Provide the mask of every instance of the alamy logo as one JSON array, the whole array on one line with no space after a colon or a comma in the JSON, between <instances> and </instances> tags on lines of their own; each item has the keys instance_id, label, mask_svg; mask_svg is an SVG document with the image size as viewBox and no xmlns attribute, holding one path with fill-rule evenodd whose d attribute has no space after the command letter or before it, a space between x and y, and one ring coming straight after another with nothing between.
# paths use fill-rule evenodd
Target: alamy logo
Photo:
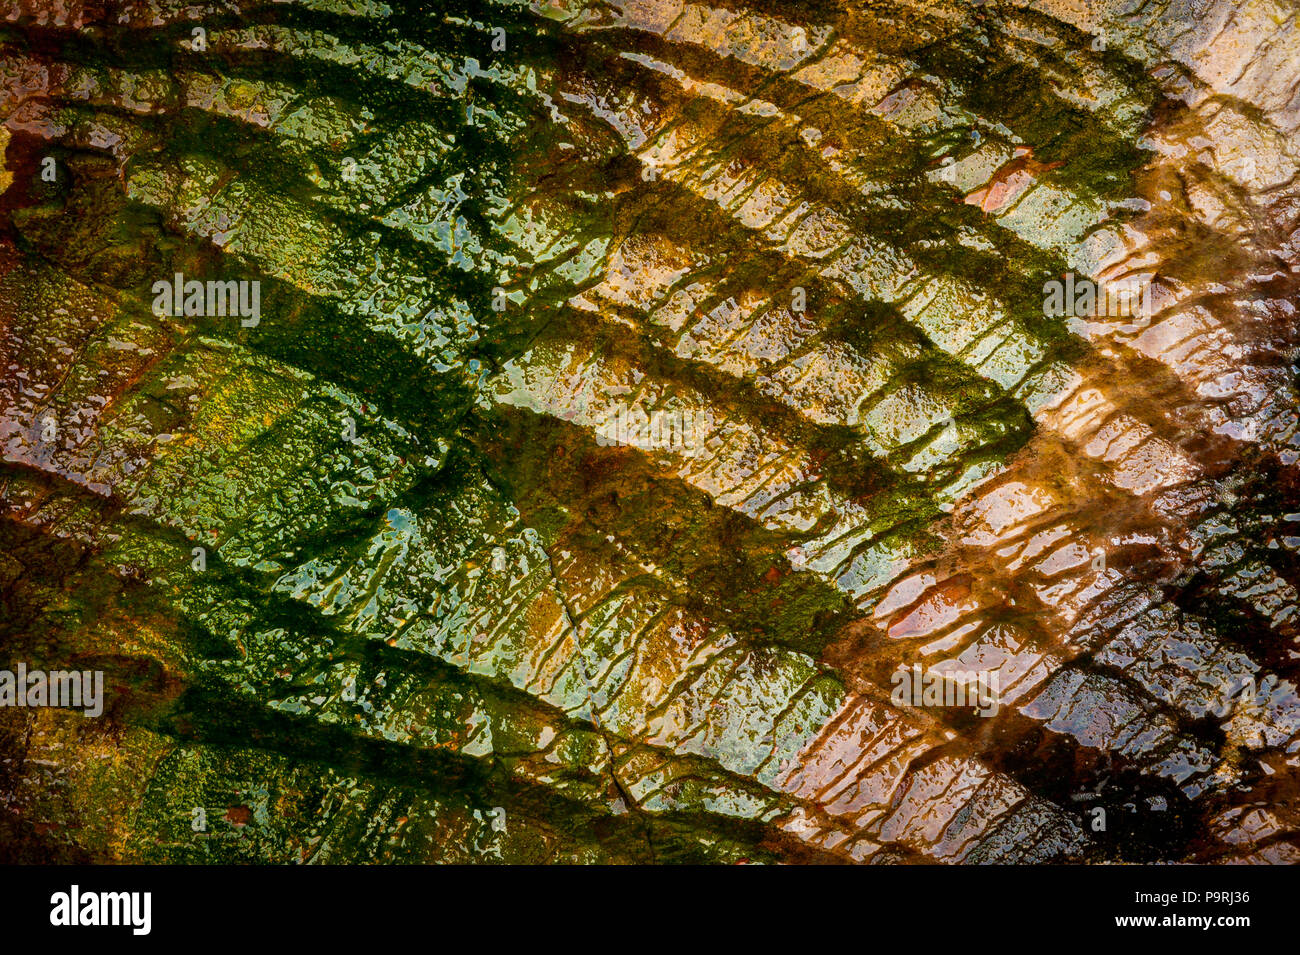
<instances>
[{"instance_id":1,"label":"alamy logo","mask_svg":"<svg viewBox=\"0 0 1300 955\"><path fill-rule=\"evenodd\" d=\"M162 279L155 282L151 290L154 295L153 309L154 315L171 317L190 316L216 317L239 316L243 327L256 327L260 322L260 280L201 281L193 280L186 281L182 273L176 273L173 280Z\"/></svg>"},{"instance_id":2,"label":"alamy logo","mask_svg":"<svg viewBox=\"0 0 1300 955\"><path fill-rule=\"evenodd\" d=\"M131 926L134 935L149 935L151 928L151 892L81 892L78 885L73 884L68 892L56 892L51 897L50 925L58 926Z\"/></svg>"},{"instance_id":3,"label":"alamy logo","mask_svg":"<svg viewBox=\"0 0 1300 955\"><path fill-rule=\"evenodd\" d=\"M648 414L640 407L619 405L595 431L596 443L601 446L626 445L648 450L661 450L674 451L690 456L694 455L699 446L695 413L688 410L657 410Z\"/></svg>"},{"instance_id":4,"label":"alamy logo","mask_svg":"<svg viewBox=\"0 0 1300 955\"><path fill-rule=\"evenodd\" d=\"M1100 284L1086 276L1078 277L1071 271L1059 279L1050 280L1043 285L1044 299L1043 312L1046 317L1133 317L1152 315L1150 281L1118 284Z\"/></svg>"},{"instance_id":5,"label":"alamy logo","mask_svg":"<svg viewBox=\"0 0 1300 955\"><path fill-rule=\"evenodd\" d=\"M969 706L974 708L978 715L985 717L995 716L999 709L999 675L996 671L974 670L924 670L918 663L909 668L901 668L893 674L891 700L897 706L930 707L952 707Z\"/></svg>"},{"instance_id":6,"label":"alamy logo","mask_svg":"<svg viewBox=\"0 0 1300 955\"><path fill-rule=\"evenodd\" d=\"M103 713L103 671L57 671L28 670L25 663L18 663L16 671L0 670L0 707L49 707L82 709L84 717L97 717Z\"/></svg>"}]
</instances>

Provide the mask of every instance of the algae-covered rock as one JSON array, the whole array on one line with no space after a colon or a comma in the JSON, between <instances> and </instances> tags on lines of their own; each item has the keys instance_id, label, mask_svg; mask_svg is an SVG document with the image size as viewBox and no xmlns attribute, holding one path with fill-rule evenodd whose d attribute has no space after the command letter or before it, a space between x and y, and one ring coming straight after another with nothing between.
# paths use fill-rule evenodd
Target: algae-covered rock
<instances>
[{"instance_id":1,"label":"algae-covered rock","mask_svg":"<svg viewBox=\"0 0 1300 955\"><path fill-rule=\"evenodd\" d=\"M1295 372L1300 160L1296 23L1268 4L1161 2L700 3L677 0L290 0L105 5L21 0L0 19L0 633L9 670L103 673L104 711L0 704L0 858L17 861L278 862L918 862L1295 861L1300 740L1300 436Z\"/></svg>"}]
</instances>

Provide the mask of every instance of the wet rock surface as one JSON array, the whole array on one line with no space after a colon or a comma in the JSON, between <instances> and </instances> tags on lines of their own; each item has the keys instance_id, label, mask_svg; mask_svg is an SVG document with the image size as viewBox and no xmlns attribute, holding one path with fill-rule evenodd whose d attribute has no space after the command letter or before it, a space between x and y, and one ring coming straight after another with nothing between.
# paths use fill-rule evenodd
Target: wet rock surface
<instances>
[{"instance_id":1,"label":"wet rock surface","mask_svg":"<svg viewBox=\"0 0 1300 955\"><path fill-rule=\"evenodd\" d=\"M36 668L104 671L105 713L0 707L0 856L18 861L1026 863L1136 861L1299 862L1300 490L1295 314L1300 257L1300 47L1293 9L1283 4L1072 2L698 3L664 0L408 3L398 0L112 4L18 0L0 19L0 448L0 627L6 659ZM159 283L258 283L257 310L173 298ZM1142 308L1075 307L1083 285L1142 290ZM1069 307L1046 307L1049 284L1069 282ZM971 674L990 695L953 697Z\"/></svg>"}]
</instances>

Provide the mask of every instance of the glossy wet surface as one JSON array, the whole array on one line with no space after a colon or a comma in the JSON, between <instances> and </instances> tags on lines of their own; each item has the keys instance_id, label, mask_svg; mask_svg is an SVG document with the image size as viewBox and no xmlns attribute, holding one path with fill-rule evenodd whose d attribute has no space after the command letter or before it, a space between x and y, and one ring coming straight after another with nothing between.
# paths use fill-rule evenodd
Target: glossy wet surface
<instances>
[{"instance_id":1,"label":"glossy wet surface","mask_svg":"<svg viewBox=\"0 0 1300 955\"><path fill-rule=\"evenodd\" d=\"M36 667L104 670L106 715L0 708L0 855L29 860L952 862L1300 861L1300 596L1295 306L1300 248L1300 41L1292 5L1080 3L574 2L419 4L376 0L122 5L21 0L0 25L0 106L5 142L0 247L0 624L7 658ZM184 279L261 282L259 316L157 314L153 284ZM995 676L996 712L896 695L897 673ZM1045 309L1045 288L1064 280L1146 289L1144 310Z\"/></svg>"}]
</instances>

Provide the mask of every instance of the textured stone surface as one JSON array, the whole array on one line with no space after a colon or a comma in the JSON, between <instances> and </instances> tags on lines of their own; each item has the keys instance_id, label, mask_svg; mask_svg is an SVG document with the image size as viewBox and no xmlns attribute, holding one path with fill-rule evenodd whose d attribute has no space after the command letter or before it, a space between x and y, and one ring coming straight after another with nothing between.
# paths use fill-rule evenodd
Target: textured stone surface
<instances>
[{"instance_id":1,"label":"textured stone surface","mask_svg":"<svg viewBox=\"0 0 1300 955\"><path fill-rule=\"evenodd\" d=\"M18 0L0 19L0 448L0 631L7 660L105 671L108 707L98 720L59 710L0 709L0 857L24 860L358 862L908 862L1300 861L1296 784L1300 761L1300 498L1295 306L1300 255L1300 45L1284 4L1079 2L700 3L664 0L408 3L401 0L112 4ZM261 282L260 317L157 315L152 285L173 277ZM1151 308L1138 314L1053 316L1044 309L1045 283L1066 275L1149 285ZM909 667L997 674L997 713L897 699L894 673Z\"/></svg>"}]
</instances>

